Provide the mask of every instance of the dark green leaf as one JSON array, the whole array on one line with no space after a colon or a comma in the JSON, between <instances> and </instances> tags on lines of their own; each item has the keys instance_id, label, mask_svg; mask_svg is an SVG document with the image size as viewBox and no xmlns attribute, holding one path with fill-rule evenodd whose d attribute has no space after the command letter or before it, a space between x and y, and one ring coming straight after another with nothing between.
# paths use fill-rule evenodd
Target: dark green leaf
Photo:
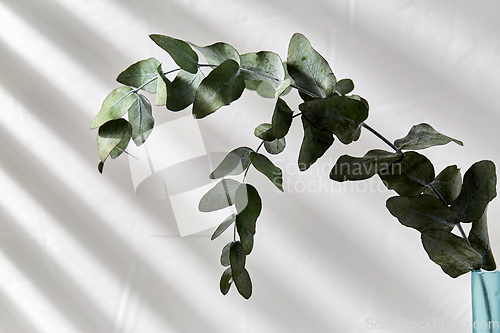
<instances>
[{"instance_id":1,"label":"dark green leaf","mask_svg":"<svg viewBox=\"0 0 500 333\"><path fill-rule=\"evenodd\" d=\"M460 222L460 215L455 211L447 206L440 200L429 195L424 194L413 197L392 197L388 199L386 205L391 214L397 218L401 224L415 229L421 232L430 229L435 229L444 230L450 232L456 224Z\"/></svg>"},{"instance_id":2,"label":"dark green leaf","mask_svg":"<svg viewBox=\"0 0 500 333\"><path fill-rule=\"evenodd\" d=\"M232 272L230 267L223 272L223 273L221 277L220 284L220 290L223 295L226 295L229 291L232 284Z\"/></svg>"},{"instance_id":3,"label":"dark green leaf","mask_svg":"<svg viewBox=\"0 0 500 333\"><path fill-rule=\"evenodd\" d=\"M92 120L91 129L96 128L111 120L121 118L134 103L138 99L137 95L133 93L133 89L130 87L120 87L113 90L106 98L103 102L100 110L96 117Z\"/></svg>"},{"instance_id":4,"label":"dark green leaf","mask_svg":"<svg viewBox=\"0 0 500 333\"><path fill-rule=\"evenodd\" d=\"M231 59L229 59L210 72L210 74L204 79L203 79L196 93L193 108L193 114L195 118L202 118L214 112L222 106L227 105L236 100L240 97L245 88L244 80L239 75L239 66L237 62Z\"/></svg>"},{"instance_id":5,"label":"dark green leaf","mask_svg":"<svg viewBox=\"0 0 500 333\"><path fill-rule=\"evenodd\" d=\"M446 144L452 141L462 146L464 146L462 142L437 132L430 124L422 123L418 125L414 125L406 136L405 138L399 139L394 142L395 146L401 149L408 150L416 150L428 148L433 146L442 145Z\"/></svg>"},{"instance_id":6,"label":"dark green leaf","mask_svg":"<svg viewBox=\"0 0 500 333\"><path fill-rule=\"evenodd\" d=\"M481 218L473 222L468 238L471 245L482 257L482 263L481 268L486 270L491 271L496 269L496 265L491 248L488 234L487 223L487 210L486 208Z\"/></svg>"},{"instance_id":7,"label":"dark green leaf","mask_svg":"<svg viewBox=\"0 0 500 333\"><path fill-rule=\"evenodd\" d=\"M195 51L193 51L189 44L181 40L172 38L168 36L154 34L149 36L156 44L169 53L173 60L183 69L193 74L196 74L198 70L198 56Z\"/></svg>"},{"instance_id":8,"label":"dark green leaf","mask_svg":"<svg viewBox=\"0 0 500 333\"><path fill-rule=\"evenodd\" d=\"M148 58L150 59L142 60L130 66L117 77L117 81L125 85L135 87L137 88L158 77L158 72L157 70L160 63L157 59L153 58ZM157 86L157 82L152 81L141 89L153 94L156 93Z\"/></svg>"},{"instance_id":9,"label":"dark green leaf","mask_svg":"<svg viewBox=\"0 0 500 333\"><path fill-rule=\"evenodd\" d=\"M351 92L354 88L354 84L352 80L350 79L343 79L339 81L338 81L336 85L336 91L342 95L345 95Z\"/></svg>"},{"instance_id":10,"label":"dark green leaf","mask_svg":"<svg viewBox=\"0 0 500 333\"><path fill-rule=\"evenodd\" d=\"M250 298L252 294L252 285L250 277L247 270L243 269L242 273L236 274L233 271L233 280L237 288L239 293L246 299Z\"/></svg>"},{"instance_id":11,"label":"dark green leaf","mask_svg":"<svg viewBox=\"0 0 500 333\"><path fill-rule=\"evenodd\" d=\"M254 131L254 135L259 138L266 141L272 141L276 138L271 124L267 123L264 123L257 126Z\"/></svg>"},{"instance_id":12,"label":"dark green leaf","mask_svg":"<svg viewBox=\"0 0 500 333\"><path fill-rule=\"evenodd\" d=\"M335 134L342 143L347 144L358 139L361 131L361 124L368 116L368 109L363 102L344 96L334 96L329 98L314 100L300 104L299 108L302 112L303 116L317 129Z\"/></svg>"},{"instance_id":13,"label":"dark green leaf","mask_svg":"<svg viewBox=\"0 0 500 333\"><path fill-rule=\"evenodd\" d=\"M293 119L293 112L286 103L285 101L278 97L275 107L272 119L272 126L275 138L280 138L285 137L288 132L292 123Z\"/></svg>"},{"instance_id":14,"label":"dark green leaf","mask_svg":"<svg viewBox=\"0 0 500 333\"><path fill-rule=\"evenodd\" d=\"M330 173L330 179L341 182L348 180L361 180L370 178L380 171L386 169L394 162L402 157L402 153L393 153L376 149L368 152L362 157L353 157L348 155L344 155L339 158Z\"/></svg>"},{"instance_id":15,"label":"dark green leaf","mask_svg":"<svg viewBox=\"0 0 500 333\"><path fill-rule=\"evenodd\" d=\"M463 222L472 222L480 219L489 202L496 197L496 184L497 180L496 175L495 164L491 161L486 160L474 163L464 175L462 188L459 195L452 204L451 207L461 214Z\"/></svg>"},{"instance_id":16,"label":"dark green leaf","mask_svg":"<svg viewBox=\"0 0 500 333\"><path fill-rule=\"evenodd\" d=\"M231 179L224 179L219 182L202 197L199 203L198 209L202 212L209 212L225 208L230 206L234 204L234 198L236 190L241 183L235 180Z\"/></svg>"},{"instance_id":17,"label":"dark green leaf","mask_svg":"<svg viewBox=\"0 0 500 333\"><path fill-rule=\"evenodd\" d=\"M108 156L112 158L116 158L125 150L130 140L132 133L132 128L127 120L121 118L106 122L105 124L99 127L97 139L98 151L101 162L105 162Z\"/></svg>"},{"instance_id":18,"label":"dark green leaf","mask_svg":"<svg viewBox=\"0 0 500 333\"><path fill-rule=\"evenodd\" d=\"M211 240L214 240L222 234L228 227L232 225L236 218L236 214L232 214L221 223L212 235Z\"/></svg>"},{"instance_id":19,"label":"dark green leaf","mask_svg":"<svg viewBox=\"0 0 500 333\"><path fill-rule=\"evenodd\" d=\"M304 136L300 150L298 161L299 169L303 171L307 170L311 165L315 163L317 159L324 155L324 154L334 142L334 138L332 134L328 132L317 130L303 115L301 118L304 130Z\"/></svg>"},{"instance_id":20,"label":"dark green leaf","mask_svg":"<svg viewBox=\"0 0 500 333\"><path fill-rule=\"evenodd\" d=\"M253 248L254 240L253 234L246 227L241 219L237 219L236 224L237 230L242 246L243 251L245 255L249 255L251 252Z\"/></svg>"},{"instance_id":21,"label":"dark green leaf","mask_svg":"<svg viewBox=\"0 0 500 333\"><path fill-rule=\"evenodd\" d=\"M234 242L229 242L231 243L226 244L223 249L221 255L220 261L222 266L226 267L230 266L230 249L231 247Z\"/></svg>"},{"instance_id":22,"label":"dark green leaf","mask_svg":"<svg viewBox=\"0 0 500 333\"><path fill-rule=\"evenodd\" d=\"M209 176L211 179L215 179L223 177L230 175L236 175L240 174L247 169L251 162L249 156L253 149L246 147L239 147L230 152L224 159Z\"/></svg>"},{"instance_id":23,"label":"dark green leaf","mask_svg":"<svg viewBox=\"0 0 500 333\"><path fill-rule=\"evenodd\" d=\"M191 45L200 51L210 65L219 65L229 58L235 61L240 65L240 56L237 50L232 46L228 44L221 42L217 42L217 43L203 47L192 44Z\"/></svg>"},{"instance_id":24,"label":"dark green leaf","mask_svg":"<svg viewBox=\"0 0 500 333\"><path fill-rule=\"evenodd\" d=\"M435 180L431 183L435 188L439 192L443 198L448 204L452 202L456 199L460 193L462 185L462 178L460 170L456 165L452 165L447 167L441 172L436 176ZM431 195L435 195L431 189L428 187L424 189L424 193Z\"/></svg>"},{"instance_id":25,"label":"dark green leaf","mask_svg":"<svg viewBox=\"0 0 500 333\"><path fill-rule=\"evenodd\" d=\"M297 86L310 92L321 98L333 96L335 92L336 79L328 63L311 45L307 38L301 34L297 33L292 36L289 46L288 51L287 68L289 73L294 80Z\"/></svg>"},{"instance_id":26,"label":"dark green leaf","mask_svg":"<svg viewBox=\"0 0 500 333\"><path fill-rule=\"evenodd\" d=\"M358 95L348 95L350 96L345 96L347 97L354 100L359 101L363 103L368 110L369 108L369 104L365 99Z\"/></svg>"},{"instance_id":27,"label":"dark green leaf","mask_svg":"<svg viewBox=\"0 0 500 333\"><path fill-rule=\"evenodd\" d=\"M163 72L161 64L157 67L158 77L156 84L156 96L155 105L159 106L163 106L166 105L167 101L167 85L169 85L172 83L164 76Z\"/></svg>"},{"instance_id":28,"label":"dark green leaf","mask_svg":"<svg viewBox=\"0 0 500 333\"><path fill-rule=\"evenodd\" d=\"M246 259L241 242L237 241L238 242L233 242L230 248L229 254L231 267L233 273L233 277L236 274L240 274L245 268Z\"/></svg>"},{"instance_id":29,"label":"dark green leaf","mask_svg":"<svg viewBox=\"0 0 500 333\"><path fill-rule=\"evenodd\" d=\"M204 78L204 74L200 69L196 74L192 74L189 72L181 70L177 75L173 82L168 86L167 109L174 111L178 111L182 110L186 108L193 103L195 98L196 92L201 83Z\"/></svg>"},{"instance_id":30,"label":"dark green leaf","mask_svg":"<svg viewBox=\"0 0 500 333\"><path fill-rule=\"evenodd\" d=\"M282 173L281 169L275 166L267 157L263 155L258 153L253 152L249 155L253 166L260 172L270 179L273 184L279 189L283 192L282 181Z\"/></svg>"},{"instance_id":31,"label":"dark green leaf","mask_svg":"<svg viewBox=\"0 0 500 333\"><path fill-rule=\"evenodd\" d=\"M286 146L286 142L284 136L283 138L272 140L274 141L266 141L264 142L264 146L267 152L271 154L276 155L280 153L284 150Z\"/></svg>"},{"instance_id":32,"label":"dark green leaf","mask_svg":"<svg viewBox=\"0 0 500 333\"><path fill-rule=\"evenodd\" d=\"M434 179L435 174L433 165L426 157L415 152L410 151L403 153L403 157L401 161L394 163L388 168L379 172L378 173L380 177L388 189L395 190L400 196L414 196L422 193L427 184L431 183Z\"/></svg>"},{"instance_id":33,"label":"dark green leaf","mask_svg":"<svg viewBox=\"0 0 500 333\"><path fill-rule=\"evenodd\" d=\"M129 121L132 127L132 138L137 146L142 145L146 140L152 131L154 126L154 119L152 115L152 108L150 103L148 99L144 96L139 94L136 101L129 110L128 115Z\"/></svg>"},{"instance_id":34,"label":"dark green leaf","mask_svg":"<svg viewBox=\"0 0 500 333\"><path fill-rule=\"evenodd\" d=\"M475 251L467 242L467 241L449 232L441 230L427 230L422 233L422 241L424 248L428 254L430 259L440 266L445 273L454 278L473 270L480 270L482 259L480 254Z\"/></svg>"},{"instance_id":35,"label":"dark green leaf","mask_svg":"<svg viewBox=\"0 0 500 333\"><path fill-rule=\"evenodd\" d=\"M101 173L103 173L104 164L101 160L98 165L98 169L99 173L103 174Z\"/></svg>"},{"instance_id":36,"label":"dark green leaf","mask_svg":"<svg viewBox=\"0 0 500 333\"><path fill-rule=\"evenodd\" d=\"M262 208L262 202L258 192L256 188L249 184L243 184L237 189L235 197L235 206L238 213L236 217L237 224L241 224L245 226L253 235L256 231L256 223L257 219L261 212Z\"/></svg>"}]
</instances>

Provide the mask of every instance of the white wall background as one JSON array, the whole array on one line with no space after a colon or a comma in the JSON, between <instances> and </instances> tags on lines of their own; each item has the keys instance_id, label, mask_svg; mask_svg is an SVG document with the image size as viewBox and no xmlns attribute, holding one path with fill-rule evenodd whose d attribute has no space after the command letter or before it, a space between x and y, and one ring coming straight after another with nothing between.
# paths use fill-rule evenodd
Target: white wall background
<instances>
[{"instance_id":1,"label":"white wall background","mask_svg":"<svg viewBox=\"0 0 500 333\"><path fill-rule=\"evenodd\" d=\"M404 136L413 124L429 122L439 131L464 141L464 148L452 144L423 152L434 162L437 172L453 163L465 170L476 161L489 158L499 165L500 87L500 5L499 1L309 0L121 0L1 0L0 7L0 333L47 332L130 333L197 332L285 333L297 332L371 332L391 322L390 332L470 332L471 311L469 275L451 279L429 260L420 243L418 232L403 227L385 210L385 199L393 194L382 190L378 181L343 185L328 183L329 168L342 153L361 154L374 147L384 147L367 131L357 143L347 147L337 142L320 162L320 168L301 175L294 167L302 136L301 122L294 123L286 152L275 160L285 171L287 194L276 193L265 178L251 171L248 179L262 190L264 206L258 225L255 248L247 263L255 289L250 301L243 300L234 289L224 298L217 289L222 267L218 264L220 250L231 238L230 232L212 243L209 239L212 230L181 239L168 201L138 198L133 189L128 163L125 157L107 163L103 176L97 172L96 132L88 129L105 96L117 85L114 80L118 73L136 61L155 56L164 63L164 69L175 68L170 58L147 37L155 32L205 45L224 40L242 52L273 50L286 59L287 43L294 32L303 32L330 63L338 78L353 78L356 92L369 100L372 112L367 122L392 140ZM227 149L242 145L257 146L259 142L252 135L253 127L270 119L273 103L247 91L241 100L199 123L204 136ZM497 198L489 207L490 229L494 253L500 258L500 202ZM301 193L302 185L326 182L329 188ZM164 108L156 108L153 114L160 120L170 117ZM290 95L289 103L296 106L300 99Z\"/></svg>"}]
</instances>

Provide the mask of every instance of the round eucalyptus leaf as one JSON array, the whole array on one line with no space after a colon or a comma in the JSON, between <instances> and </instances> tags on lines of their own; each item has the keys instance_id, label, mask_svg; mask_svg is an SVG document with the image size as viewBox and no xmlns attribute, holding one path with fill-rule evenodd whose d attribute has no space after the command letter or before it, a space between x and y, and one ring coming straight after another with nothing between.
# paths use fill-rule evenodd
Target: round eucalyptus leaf
<instances>
[{"instance_id":1,"label":"round eucalyptus leaf","mask_svg":"<svg viewBox=\"0 0 500 333\"><path fill-rule=\"evenodd\" d=\"M286 142L284 136L283 138L272 140L274 141L266 141L264 142L264 146L267 152L274 155L280 154L285 148L286 146Z\"/></svg>"},{"instance_id":2,"label":"round eucalyptus leaf","mask_svg":"<svg viewBox=\"0 0 500 333\"><path fill-rule=\"evenodd\" d=\"M135 87L137 88L150 81L158 77L158 72L157 70L160 63L157 59L153 58L148 59L139 61L133 64L121 73L119 75L116 80L121 83L125 85ZM142 89L152 94L156 93L157 84L154 80L143 87Z\"/></svg>"},{"instance_id":3,"label":"round eucalyptus leaf","mask_svg":"<svg viewBox=\"0 0 500 333\"><path fill-rule=\"evenodd\" d=\"M230 267L229 266L223 273L221 277L220 284L220 290L223 295L226 295L229 291L232 284L232 272Z\"/></svg>"},{"instance_id":4,"label":"round eucalyptus leaf","mask_svg":"<svg viewBox=\"0 0 500 333\"><path fill-rule=\"evenodd\" d=\"M194 50L184 41L167 36L163 35L153 34L149 36L157 45L169 53L173 60L183 69L193 74L196 74L198 70L198 56Z\"/></svg>"}]
</instances>

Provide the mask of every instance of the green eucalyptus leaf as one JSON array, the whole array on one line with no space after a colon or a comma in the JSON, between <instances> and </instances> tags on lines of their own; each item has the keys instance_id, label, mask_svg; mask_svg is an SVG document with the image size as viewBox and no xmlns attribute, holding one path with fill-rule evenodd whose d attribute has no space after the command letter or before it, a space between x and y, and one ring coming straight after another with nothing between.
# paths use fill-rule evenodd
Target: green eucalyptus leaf
<instances>
[{"instance_id":1,"label":"green eucalyptus leaf","mask_svg":"<svg viewBox=\"0 0 500 333\"><path fill-rule=\"evenodd\" d=\"M430 125L425 123L421 123L421 124L413 126L409 132L404 138L396 140L394 143L396 147L406 150L416 150L428 148L433 146L442 145L446 144L453 141L454 142L461 146L463 146L462 142L442 134L438 132Z\"/></svg>"},{"instance_id":2,"label":"green eucalyptus leaf","mask_svg":"<svg viewBox=\"0 0 500 333\"><path fill-rule=\"evenodd\" d=\"M254 235L256 231L256 222L261 212L262 208L262 201L256 188L249 184L243 184L236 190L235 201L235 206L238 213L236 217L237 224L243 225Z\"/></svg>"},{"instance_id":3,"label":"green eucalyptus leaf","mask_svg":"<svg viewBox=\"0 0 500 333\"><path fill-rule=\"evenodd\" d=\"M256 91L258 87L262 81L250 80L245 80L245 88L247 89Z\"/></svg>"},{"instance_id":4,"label":"green eucalyptus leaf","mask_svg":"<svg viewBox=\"0 0 500 333\"><path fill-rule=\"evenodd\" d=\"M265 156L259 153L251 152L250 157L252 164L256 169L267 177L279 190L283 192L284 190L282 186L282 173L281 169L276 166Z\"/></svg>"},{"instance_id":5,"label":"green eucalyptus leaf","mask_svg":"<svg viewBox=\"0 0 500 333\"><path fill-rule=\"evenodd\" d=\"M345 97L358 101L359 101L363 103L367 109L369 109L369 105L368 101L365 100L365 99L358 95L350 95Z\"/></svg>"},{"instance_id":6,"label":"green eucalyptus leaf","mask_svg":"<svg viewBox=\"0 0 500 333\"><path fill-rule=\"evenodd\" d=\"M144 96L139 94L136 101L129 110L128 115L129 121L132 127L132 138L137 146L139 146L143 144L149 136L153 129L154 125L154 119L152 115L152 108L150 103L148 99Z\"/></svg>"},{"instance_id":7,"label":"green eucalyptus leaf","mask_svg":"<svg viewBox=\"0 0 500 333\"><path fill-rule=\"evenodd\" d=\"M101 162L105 162L108 156L115 158L119 156L127 147L132 134L132 128L128 121L122 118L112 120L99 127L97 138L98 151Z\"/></svg>"},{"instance_id":8,"label":"green eucalyptus leaf","mask_svg":"<svg viewBox=\"0 0 500 333\"><path fill-rule=\"evenodd\" d=\"M228 242L224 247L222 251L220 261L222 266L226 267L230 266L230 249L232 245L235 242Z\"/></svg>"},{"instance_id":9,"label":"green eucalyptus leaf","mask_svg":"<svg viewBox=\"0 0 500 333\"><path fill-rule=\"evenodd\" d=\"M437 175L435 179L431 183L442 197L448 204L452 202L457 198L460 193L462 185L462 178L460 170L456 165L452 165L447 167ZM435 196L434 192L428 187L424 189L424 193Z\"/></svg>"},{"instance_id":10,"label":"green eucalyptus leaf","mask_svg":"<svg viewBox=\"0 0 500 333\"><path fill-rule=\"evenodd\" d=\"M240 295L244 297L245 299L249 299L251 297L252 293L252 285L250 277L248 271L244 268L243 271L239 273L235 274L233 270L233 274L232 272L234 282Z\"/></svg>"},{"instance_id":11,"label":"green eucalyptus leaf","mask_svg":"<svg viewBox=\"0 0 500 333\"><path fill-rule=\"evenodd\" d=\"M354 90L354 84L352 80L350 79L343 79L339 81L338 81L336 85L336 91L342 95L345 95L349 93L353 90Z\"/></svg>"},{"instance_id":12,"label":"green eucalyptus leaf","mask_svg":"<svg viewBox=\"0 0 500 333\"><path fill-rule=\"evenodd\" d=\"M375 149L368 152L362 157L353 157L348 155L344 155L339 158L329 174L331 179L339 182L357 180L362 180L370 178L380 171L388 168L392 163L397 161L402 157L402 153L392 153L387 151Z\"/></svg>"},{"instance_id":13,"label":"green eucalyptus leaf","mask_svg":"<svg viewBox=\"0 0 500 333\"><path fill-rule=\"evenodd\" d=\"M344 96L334 96L329 98L317 99L300 104L299 108L302 112L303 116L316 128L321 131L324 131L335 134L342 143L348 144L358 139L361 132L361 124L368 118L368 109L363 102Z\"/></svg>"},{"instance_id":14,"label":"green eucalyptus leaf","mask_svg":"<svg viewBox=\"0 0 500 333\"><path fill-rule=\"evenodd\" d=\"M391 214L397 218L401 224L415 229L421 232L431 229L438 229L450 232L456 224L460 222L460 214L447 206L441 200L429 195L424 194L413 197L392 197L387 200L386 205Z\"/></svg>"},{"instance_id":15,"label":"green eucalyptus leaf","mask_svg":"<svg viewBox=\"0 0 500 333\"><path fill-rule=\"evenodd\" d=\"M222 234L228 227L232 225L236 218L236 214L232 214L223 221L217 228L213 234L211 238L211 240L214 240Z\"/></svg>"},{"instance_id":16,"label":"green eucalyptus leaf","mask_svg":"<svg viewBox=\"0 0 500 333\"><path fill-rule=\"evenodd\" d=\"M234 198L236 190L241 183L235 180L231 179L224 179L219 182L202 197L199 203L198 209L202 212L209 212L222 209L228 207L232 206L234 203Z\"/></svg>"},{"instance_id":17,"label":"green eucalyptus leaf","mask_svg":"<svg viewBox=\"0 0 500 333\"><path fill-rule=\"evenodd\" d=\"M266 123L264 123L257 126L254 131L254 135L259 138L265 141L272 141L277 138L275 137L273 129L272 124Z\"/></svg>"},{"instance_id":18,"label":"green eucalyptus leaf","mask_svg":"<svg viewBox=\"0 0 500 333\"><path fill-rule=\"evenodd\" d=\"M254 242L254 237L252 233L246 227L241 219L237 219L236 222L237 231L241 242L243 251L245 255L249 255L251 252L253 248Z\"/></svg>"},{"instance_id":19,"label":"green eucalyptus leaf","mask_svg":"<svg viewBox=\"0 0 500 333\"><path fill-rule=\"evenodd\" d=\"M470 245L464 239L446 231L440 230L425 230L421 236L424 248L428 254L430 259L440 266L445 273L454 278L474 270L478 270L481 268L482 258L480 254Z\"/></svg>"},{"instance_id":20,"label":"green eucalyptus leaf","mask_svg":"<svg viewBox=\"0 0 500 333\"><path fill-rule=\"evenodd\" d=\"M237 50L232 46L228 44L221 42L217 42L217 43L210 45L202 47L192 44L191 45L200 51L210 65L219 65L229 58L235 61L240 65L240 56Z\"/></svg>"},{"instance_id":21,"label":"green eucalyptus leaf","mask_svg":"<svg viewBox=\"0 0 500 333\"><path fill-rule=\"evenodd\" d=\"M229 266L223 273L221 277L220 284L220 290L223 295L226 295L229 291L233 281L231 268Z\"/></svg>"},{"instance_id":22,"label":"green eucalyptus leaf","mask_svg":"<svg viewBox=\"0 0 500 333\"><path fill-rule=\"evenodd\" d=\"M135 102L138 98L136 94L133 93L133 89L130 87L120 87L113 90L106 98L103 102L100 110L96 117L93 120L91 124L91 129L96 128L111 120L121 118Z\"/></svg>"},{"instance_id":23,"label":"green eucalyptus leaf","mask_svg":"<svg viewBox=\"0 0 500 333\"><path fill-rule=\"evenodd\" d=\"M183 69L193 74L196 74L198 70L198 56L194 50L184 41L167 36L155 34L150 35L150 37L157 45L169 53L173 60Z\"/></svg>"},{"instance_id":24,"label":"green eucalyptus leaf","mask_svg":"<svg viewBox=\"0 0 500 333\"><path fill-rule=\"evenodd\" d=\"M284 136L283 138L272 140L274 141L266 141L264 142L264 146L267 152L271 154L276 155L280 153L284 150L286 146L286 142Z\"/></svg>"},{"instance_id":25,"label":"green eucalyptus leaf","mask_svg":"<svg viewBox=\"0 0 500 333\"><path fill-rule=\"evenodd\" d=\"M306 118L302 116L301 118L303 126L304 131L304 135L302 143L299 154L298 163L300 171L306 171L311 165L315 163L317 159L324 155L324 154L334 142L334 138L332 134L328 132L321 131L315 128Z\"/></svg>"},{"instance_id":26,"label":"green eucalyptus leaf","mask_svg":"<svg viewBox=\"0 0 500 333\"><path fill-rule=\"evenodd\" d=\"M490 271L496 270L496 265L491 248L488 234L487 223L487 209L485 209L483 215L477 220L472 223L472 227L469 234L468 238L471 245L482 257L482 263L481 268Z\"/></svg>"},{"instance_id":27,"label":"green eucalyptus leaf","mask_svg":"<svg viewBox=\"0 0 500 333\"><path fill-rule=\"evenodd\" d=\"M278 96L288 87L281 88L281 93L279 91L285 79L285 70L281 59L279 55L275 53L267 51L262 51L257 53L247 53L241 56L241 76L246 80L251 80L262 81L262 83L256 88L257 92L265 97L272 97Z\"/></svg>"},{"instance_id":28,"label":"green eucalyptus leaf","mask_svg":"<svg viewBox=\"0 0 500 333\"><path fill-rule=\"evenodd\" d=\"M103 173L104 163L105 162L100 161L98 165L98 170L101 175Z\"/></svg>"},{"instance_id":29,"label":"green eucalyptus leaf","mask_svg":"<svg viewBox=\"0 0 500 333\"><path fill-rule=\"evenodd\" d=\"M231 175L236 175L240 174L247 169L251 162L249 156L253 149L246 147L239 147L230 152L226 156L223 160L210 175L208 178L215 179Z\"/></svg>"},{"instance_id":30,"label":"green eucalyptus leaf","mask_svg":"<svg viewBox=\"0 0 500 333\"><path fill-rule=\"evenodd\" d=\"M273 131L275 138L281 138L285 136L288 132L292 123L293 119L293 112L284 100L278 97L275 107L272 118L272 125Z\"/></svg>"},{"instance_id":31,"label":"green eucalyptus leaf","mask_svg":"<svg viewBox=\"0 0 500 333\"><path fill-rule=\"evenodd\" d=\"M233 242L230 247L229 255L231 268L233 273L233 278L235 274L239 274L245 269L246 257L241 242L237 241L238 242Z\"/></svg>"},{"instance_id":32,"label":"green eucalyptus leaf","mask_svg":"<svg viewBox=\"0 0 500 333\"><path fill-rule=\"evenodd\" d=\"M262 97L267 98L275 98L276 96L276 90L274 86L267 82L263 81L261 81L256 90L258 94Z\"/></svg>"},{"instance_id":33,"label":"green eucalyptus leaf","mask_svg":"<svg viewBox=\"0 0 500 333\"><path fill-rule=\"evenodd\" d=\"M335 92L336 79L328 63L311 45L307 38L301 34L296 33L291 38L288 50L287 67L288 72L294 80L297 86L310 92L321 98L333 96Z\"/></svg>"},{"instance_id":34,"label":"green eucalyptus leaf","mask_svg":"<svg viewBox=\"0 0 500 333\"><path fill-rule=\"evenodd\" d=\"M497 195L496 188L496 184L497 180L495 164L491 161L485 160L474 163L464 175L462 188L459 195L450 206L461 214L463 222L472 222L480 219L488 204Z\"/></svg>"},{"instance_id":35,"label":"green eucalyptus leaf","mask_svg":"<svg viewBox=\"0 0 500 333\"><path fill-rule=\"evenodd\" d=\"M194 102L195 98L196 92L201 83L204 78L204 73L200 70L195 74L185 71L181 70L176 76L172 83L168 87L167 105L167 109L171 111L178 111L182 110L186 108Z\"/></svg>"},{"instance_id":36,"label":"green eucalyptus leaf","mask_svg":"<svg viewBox=\"0 0 500 333\"><path fill-rule=\"evenodd\" d=\"M159 106L163 106L166 105L167 101L167 87L172 83L164 76L161 64L157 67L158 78L156 84L156 94L155 105Z\"/></svg>"},{"instance_id":37,"label":"green eucalyptus leaf","mask_svg":"<svg viewBox=\"0 0 500 333\"><path fill-rule=\"evenodd\" d=\"M193 114L195 118L202 118L214 112L224 105L228 105L240 97L245 88L244 80L240 77L239 72L240 67L238 63L231 59L226 60L216 68L205 78L201 82L196 93L193 106Z\"/></svg>"},{"instance_id":38,"label":"green eucalyptus leaf","mask_svg":"<svg viewBox=\"0 0 500 333\"><path fill-rule=\"evenodd\" d=\"M399 195L411 197L422 193L427 184L431 183L434 179L435 174L433 165L426 157L415 152L404 152L401 160L392 164L386 169L378 172L378 174L388 189L395 190Z\"/></svg>"},{"instance_id":39,"label":"green eucalyptus leaf","mask_svg":"<svg viewBox=\"0 0 500 333\"><path fill-rule=\"evenodd\" d=\"M116 80L121 83L125 85L134 87L138 88L149 81L152 81L142 88L142 89L152 94L156 93L157 86L157 82L153 81L152 80L158 77L158 72L157 70L160 65L160 63L157 59L153 58L148 58L150 59L142 60L130 66L124 71L120 73Z\"/></svg>"}]
</instances>

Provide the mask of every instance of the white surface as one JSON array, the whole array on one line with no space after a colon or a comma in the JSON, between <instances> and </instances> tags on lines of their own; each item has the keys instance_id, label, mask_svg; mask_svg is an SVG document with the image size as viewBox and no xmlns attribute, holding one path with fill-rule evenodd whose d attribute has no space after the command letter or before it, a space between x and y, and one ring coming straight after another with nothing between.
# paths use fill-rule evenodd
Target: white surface
<instances>
[{"instance_id":1,"label":"white surface","mask_svg":"<svg viewBox=\"0 0 500 333\"><path fill-rule=\"evenodd\" d=\"M337 142L316 167L304 174L298 172L295 165L302 136L301 123L293 123L286 151L274 160L284 169L287 193L278 193L264 176L250 171L248 180L259 188L264 199L254 250L247 263L254 286L254 296L246 302L233 289L227 297L221 296L217 285L224 268L219 265L220 250L232 237L231 232L210 243L208 232L181 239L168 201L141 199L135 193L126 156L105 164L104 175L97 174L96 132L88 129L105 96L116 86L115 77L132 63L155 55L167 70L176 64L148 38L148 34L161 33L203 45L225 40L242 53L269 49L286 58L288 41L294 32L302 32L329 62L338 78L353 78L356 92L371 102L368 123L392 140L404 136L414 123L428 122L441 132L464 141L464 148L453 144L424 151L438 171L453 163L465 170L475 161L489 159L500 165L498 144L500 92L500 5L499 1L309 0L197 0L5 0L0 2L0 185L0 333L37 332L133 333L196 332L286 333L293 332L372 332L392 322L389 332L424 331L417 326L430 323L433 332L471 332L457 327L470 323L470 276L451 279L426 257L417 232L401 226L385 209L385 199L393 194L380 188L375 178L364 185L328 183L328 169L342 153L361 154L374 147L384 147L369 133L363 133L359 141L347 147ZM240 100L198 123L207 151L228 151L240 145L255 147L260 143L253 136L253 127L270 120L273 104L247 91ZM497 198L489 207L491 241L496 258L500 258L500 204ZM153 109L158 125L173 117L162 107ZM299 99L294 92L286 99L295 110Z\"/></svg>"}]
</instances>

